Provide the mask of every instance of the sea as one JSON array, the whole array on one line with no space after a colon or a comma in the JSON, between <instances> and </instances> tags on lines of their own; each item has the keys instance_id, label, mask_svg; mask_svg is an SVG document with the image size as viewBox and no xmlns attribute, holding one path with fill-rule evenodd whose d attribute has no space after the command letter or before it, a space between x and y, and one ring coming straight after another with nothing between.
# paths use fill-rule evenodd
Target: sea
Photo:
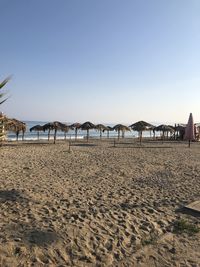
<instances>
[{"instance_id":1,"label":"sea","mask_svg":"<svg viewBox=\"0 0 200 267\"><path fill-rule=\"evenodd\" d=\"M40 121L24 121L25 124L26 122L26 131L24 136L24 140L29 141L31 141L38 140L38 136L37 132L34 131L30 132L30 128L36 125L43 125L48 122ZM89 134L90 138L100 138L100 134L98 130L89 130ZM138 137L138 132L132 131L128 132L125 132L125 137L130 138ZM86 138L87 131L79 130L78 131L77 139L82 139ZM7 140L10 141L15 141L16 139L16 134L13 132L8 132L7 135ZM69 130L66 135L66 139L75 139L75 131L73 130ZM48 131L44 132L39 132L39 139L42 140L47 140L48 138ZM57 140L64 140L65 138L65 133L61 131L57 131ZM112 138L117 138L118 136L118 132L114 131L110 131L109 133L109 137ZM150 132L148 131L144 131L143 133L143 137L150 137ZM107 132L106 130L103 134L102 132L102 138L107 138ZM50 140L54 138L54 131L51 131L50 138ZM19 139L17 140L22 140L22 133L19 134ZM106 124L106 126L111 126L112 128L115 124ZM67 125L73 124L71 123L67 123ZM161 135L157 133L156 133L156 135Z\"/></svg>"}]
</instances>

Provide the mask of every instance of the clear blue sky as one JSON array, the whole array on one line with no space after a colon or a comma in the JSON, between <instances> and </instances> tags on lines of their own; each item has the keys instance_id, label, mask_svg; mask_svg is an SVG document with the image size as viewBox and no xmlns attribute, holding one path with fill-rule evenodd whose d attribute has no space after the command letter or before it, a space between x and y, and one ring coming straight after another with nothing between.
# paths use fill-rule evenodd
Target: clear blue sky
<instances>
[{"instance_id":1,"label":"clear blue sky","mask_svg":"<svg viewBox=\"0 0 200 267\"><path fill-rule=\"evenodd\" d=\"M34 120L51 121L56 120L73 122L77 121L82 122L89 120L95 123L132 123L140 119L152 122L186 122L191 111L196 122L200 122L200 0L27 0L0 0L0 30L1 34L0 43L0 55L1 61L0 80L11 74L14 75L6 88L11 96L9 100L1 106L1 110L9 116L24 120Z\"/></svg>"}]
</instances>

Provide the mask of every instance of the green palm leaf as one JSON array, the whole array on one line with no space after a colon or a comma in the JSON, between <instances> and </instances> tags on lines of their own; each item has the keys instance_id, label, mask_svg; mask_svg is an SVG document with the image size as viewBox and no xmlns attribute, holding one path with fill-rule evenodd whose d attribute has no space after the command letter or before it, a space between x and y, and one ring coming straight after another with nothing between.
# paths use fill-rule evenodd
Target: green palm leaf
<instances>
[{"instance_id":1,"label":"green palm leaf","mask_svg":"<svg viewBox=\"0 0 200 267\"><path fill-rule=\"evenodd\" d=\"M8 77L1 82L0 85L0 89L2 89L7 83L11 78L10 76ZM0 101L0 105L4 103L8 98L5 99L1 101ZM5 93L1 93L0 95L0 99L5 95Z\"/></svg>"}]
</instances>

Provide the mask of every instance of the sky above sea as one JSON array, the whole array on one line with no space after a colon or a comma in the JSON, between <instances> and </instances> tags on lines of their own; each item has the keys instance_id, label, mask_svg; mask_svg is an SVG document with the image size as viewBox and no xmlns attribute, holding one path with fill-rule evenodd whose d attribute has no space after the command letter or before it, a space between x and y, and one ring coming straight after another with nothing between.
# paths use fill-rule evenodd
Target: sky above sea
<instances>
[{"instance_id":1,"label":"sky above sea","mask_svg":"<svg viewBox=\"0 0 200 267\"><path fill-rule=\"evenodd\" d=\"M175 122L186 123L191 111L195 122L200 122L200 111L199 107L200 95L200 0L128 0L124 1L120 0L28 0L0 0L0 28L1 32L0 47L1 68L0 73L0 82L9 75L13 77L5 87L10 97L0 108L7 115L21 120L58 121L84 122L88 120L97 123L125 123L130 124L139 120L166 123Z\"/></svg>"}]
</instances>

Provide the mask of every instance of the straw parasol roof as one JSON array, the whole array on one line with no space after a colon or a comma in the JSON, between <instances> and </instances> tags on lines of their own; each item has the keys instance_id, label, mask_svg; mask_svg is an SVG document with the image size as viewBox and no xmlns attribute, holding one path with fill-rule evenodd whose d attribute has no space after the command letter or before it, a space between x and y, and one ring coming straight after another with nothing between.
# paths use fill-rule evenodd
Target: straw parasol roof
<instances>
[{"instance_id":1,"label":"straw parasol roof","mask_svg":"<svg viewBox=\"0 0 200 267\"><path fill-rule=\"evenodd\" d=\"M5 121L5 128L7 131L11 131L16 133L16 139L18 140L19 133L22 132L22 139L24 139L24 134L26 130L26 124L23 122L16 119L12 119L8 118Z\"/></svg>"},{"instance_id":2,"label":"straw parasol roof","mask_svg":"<svg viewBox=\"0 0 200 267\"><path fill-rule=\"evenodd\" d=\"M163 125L160 125L154 128L153 131L157 131L168 132L174 132L175 130L173 126L167 125L161 124Z\"/></svg>"},{"instance_id":3,"label":"straw parasol roof","mask_svg":"<svg viewBox=\"0 0 200 267\"><path fill-rule=\"evenodd\" d=\"M163 133L162 134L163 139L165 139L165 133L167 133L167 140L168 138L168 133L172 133L175 132L175 128L173 126L167 125L161 124L163 125L160 125L154 128L153 131L155 134L155 131L159 131Z\"/></svg>"},{"instance_id":4,"label":"straw parasol roof","mask_svg":"<svg viewBox=\"0 0 200 267\"><path fill-rule=\"evenodd\" d=\"M101 124L97 124L96 127L96 128L100 133L100 139L102 136L102 132L105 130L107 130L107 127L105 125Z\"/></svg>"},{"instance_id":5,"label":"straw parasol roof","mask_svg":"<svg viewBox=\"0 0 200 267\"><path fill-rule=\"evenodd\" d=\"M107 138L109 138L109 132L114 130L113 127L109 126L106 126L106 129L102 130L104 131L102 132L107 131Z\"/></svg>"},{"instance_id":6,"label":"straw parasol roof","mask_svg":"<svg viewBox=\"0 0 200 267\"><path fill-rule=\"evenodd\" d=\"M154 126L151 124L144 121L139 121L135 123L133 123L133 124L129 126L132 130L140 132L150 130L151 130L156 126Z\"/></svg>"},{"instance_id":7,"label":"straw parasol roof","mask_svg":"<svg viewBox=\"0 0 200 267\"><path fill-rule=\"evenodd\" d=\"M81 124L77 122L72 124L71 123L70 127L72 130L75 129L79 129L81 125Z\"/></svg>"},{"instance_id":8,"label":"straw parasol roof","mask_svg":"<svg viewBox=\"0 0 200 267\"><path fill-rule=\"evenodd\" d=\"M135 123L133 123L133 124L129 126L133 131L137 131L139 134L140 142L141 144L142 138L142 132L144 131L148 131L149 129L149 131L153 130L155 126L154 126L151 124L144 121L139 121Z\"/></svg>"},{"instance_id":9,"label":"straw parasol roof","mask_svg":"<svg viewBox=\"0 0 200 267\"><path fill-rule=\"evenodd\" d=\"M60 129L63 133L64 131L65 140L66 138L66 133L72 128L68 125L63 123L60 123Z\"/></svg>"},{"instance_id":10,"label":"straw parasol roof","mask_svg":"<svg viewBox=\"0 0 200 267\"><path fill-rule=\"evenodd\" d=\"M36 131L38 136L38 141L39 139L39 133L40 131L44 131L43 126L39 125L36 125L30 128L30 132L35 131Z\"/></svg>"},{"instance_id":11,"label":"straw parasol roof","mask_svg":"<svg viewBox=\"0 0 200 267\"><path fill-rule=\"evenodd\" d=\"M75 139L77 139L78 128L79 129L81 125L81 124L77 122L75 123L74 123L70 125L70 129L75 130Z\"/></svg>"},{"instance_id":12,"label":"straw parasol roof","mask_svg":"<svg viewBox=\"0 0 200 267\"><path fill-rule=\"evenodd\" d=\"M124 133L127 131L130 131L130 128L127 126L120 124L118 124L114 126L113 129L114 130L118 132L118 140L120 137L120 132L122 132L122 137L124 137Z\"/></svg>"},{"instance_id":13,"label":"straw parasol roof","mask_svg":"<svg viewBox=\"0 0 200 267\"><path fill-rule=\"evenodd\" d=\"M43 129L44 131L48 130L48 141L50 138L50 131L53 130L54 130L54 145L56 141L56 135L58 130L62 130L64 126L64 124L58 121L53 121L55 122L45 123L47 124L43 125Z\"/></svg>"},{"instance_id":14,"label":"straw parasol roof","mask_svg":"<svg viewBox=\"0 0 200 267\"><path fill-rule=\"evenodd\" d=\"M82 130L86 130L87 132L87 141L89 138L89 130L94 129L97 127L92 123L88 121L84 123L80 126L81 131Z\"/></svg>"},{"instance_id":15,"label":"straw parasol roof","mask_svg":"<svg viewBox=\"0 0 200 267\"><path fill-rule=\"evenodd\" d=\"M43 131L43 126L40 125L36 125L30 128L30 132L35 131Z\"/></svg>"}]
</instances>

